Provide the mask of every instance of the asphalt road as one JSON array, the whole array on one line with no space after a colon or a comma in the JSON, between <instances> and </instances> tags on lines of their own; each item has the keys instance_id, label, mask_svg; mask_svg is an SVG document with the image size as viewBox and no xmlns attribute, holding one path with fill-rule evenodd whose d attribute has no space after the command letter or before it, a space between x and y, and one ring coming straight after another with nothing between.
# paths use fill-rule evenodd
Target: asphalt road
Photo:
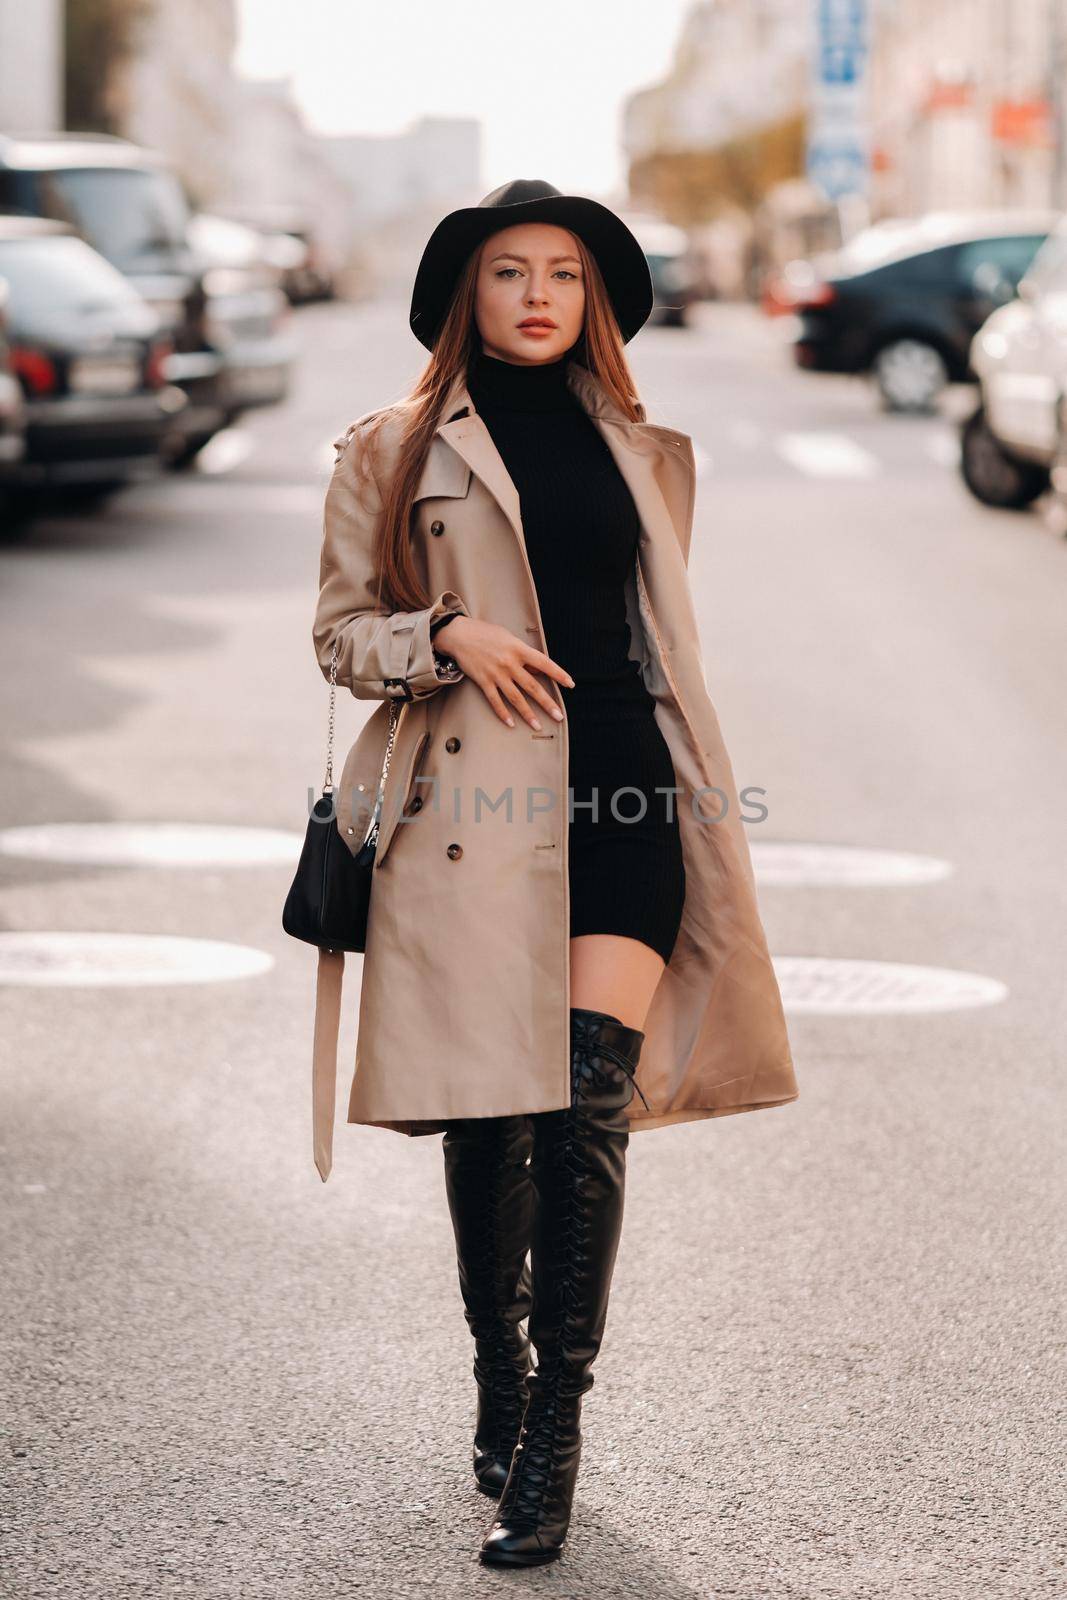
<instances>
[{"instance_id":1,"label":"asphalt road","mask_svg":"<svg viewBox=\"0 0 1067 1600\"><path fill-rule=\"evenodd\" d=\"M751 841L917 853L943 865L930 881L761 884L761 903L774 956L913 963L1006 984L998 1004L866 1014L849 1007L790 1011L801 1098L770 1112L673 1127L631 1141L627 1216L604 1348L585 1410L586 1447L568 1553L559 1566L530 1574L486 1572L475 1555L493 1510L468 1473L474 1394L437 1141L338 1124L333 1177L323 1187L310 1159L310 1044L314 959L279 927L292 865L97 865L1 856L0 929L180 935L265 951L270 971L229 981L95 987L0 984L3 1048L2 1588L5 1596L224 1600L542 1594L578 1600L1064 1596L1064 1430L1065 723L1067 543L1043 516L982 511L957 480L951 420L887 418L860 384L793 372L775 330L747 311L707 307L692 330L647 329L630 351L651 419L685 428L701 447L691 574L710 684L740 783L764 787L769 814ZM23 546L0 550L0 666L4 759L0 824L186 822L301 831L307 786L320 782L327 696L309 642L330 441L357 415L400 394L421 365L401 303L302 310L303 364L289 404L248 418L195 475L125 491L96 516L54 516ZM342 750L369 708L341 704ZM355 1043L352 984L341 1066Z\"/></svg>"}]
</instances>

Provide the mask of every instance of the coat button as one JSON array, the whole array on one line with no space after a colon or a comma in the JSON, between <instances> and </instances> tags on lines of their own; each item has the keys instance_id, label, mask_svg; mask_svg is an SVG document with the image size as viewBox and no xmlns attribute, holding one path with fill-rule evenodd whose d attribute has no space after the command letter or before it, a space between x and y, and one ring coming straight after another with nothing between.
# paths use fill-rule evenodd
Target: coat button
<instances>
[{"instance_id":1,"label":"coat button","mask_svg":"<svg viewBox=\"0 0 1067 1600\"><path fill-rule=\"evenodd\" d=\"M443 522L439 520L435 520L431 525L430 531L433 536L440 536L444 531L444 526Z\"/></svg>"},{"instance_id":2,"label":"coat button","mask_svg":"<svg viewBox=\"0 0 1067 1600\"><path fill-rule=\"evenodd\" d=\"M420 811L423 805L423 796L416 795L412 800L410 804L410 811L414 813Z\"/></svg>"},{"instance_id":3,"label":"coat button","mask_svg":"<svg viewBox=\"0 0 1067 1600\"><path fill-rule=\"evenodd\" d=\"M452 736L445 741L445 749L450 753L454 753L461 748L461 741L458 737Z\"/></svg>"},{"instance_id":4,"label":"coat button","mask_svg":"<svg viewBox=\"0 0 1067 1600\"><path fill-rule=\"evenodd\" d=\"M451 843L447 848L446 852L449 858L453 860L457 860L463 855L462 847L457 843Z\"/></svg>"}]
</instances>

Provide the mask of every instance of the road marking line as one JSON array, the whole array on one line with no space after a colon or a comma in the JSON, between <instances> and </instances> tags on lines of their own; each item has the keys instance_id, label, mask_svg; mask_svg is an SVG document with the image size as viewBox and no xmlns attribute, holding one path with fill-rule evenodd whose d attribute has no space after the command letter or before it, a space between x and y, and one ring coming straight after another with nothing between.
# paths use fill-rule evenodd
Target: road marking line
<instances>
[{"instance_id":1,"label":"road marking line","mask_svg":"<svg viewBox=\"0 0 1067 1600\"><path fill-rule=\"evenodd\" d=\"M194 476L174 485L169 480L160 485L150 485L151 491L135 497L132 489L123 501L123 509L136 508L136 515L180 517L199 512L239 515L247 513L286 515L313 515L321 513L325 491L311 484L287 483L270 485L220 478L199 480Z\"/></svg>"},{"instance_id":2,"label":"road marking line","mask_svg":"<svg viewBox=\"0 0 1067 1600\"><path fill-rule=\"evenodd\" d=\"M234 427L227 427L217 432L196 456L196 472L209 476L217 476L230 472L250 455L255 447L255 439L250 430Z\"/></svg>"},{"instance_id":3,"label":"road marking line","mask_svg":"<svg viewBox=\"0 0 1067 1600\"><path fill-rule=\"evenodd\" d=\"M944 467L958 467L960 460L960 443L958 435L949 429L938 429L928 435L925 441L925 452L930 460Z\"/></svg>"},{"instance_id":4,"label":"road marking line","mask_svg":"<svg viewBox=\"0 0 1067 1600\"><path fill-rule=\"evenodd\" d=\"M866 478L877 475L882 469L879 460L844 434L826 432L788 433L777 436L774 447L780 456L805 475L813 477Z\"/></svg>"},{"instance_id":5,"label":"road marking line","mask_svg":"<svg viewBox=\"0 0 1067 1600\"><path fill-rule=\"evenodd\" d=\"M753 841L750 849L758 883L791 886L830 885L844 887L907 885L939 881L953 873L952 863L946 859L870 847L797 842ZM0 832L0 851L4 835Z\"/></svg>"}]
</instances>

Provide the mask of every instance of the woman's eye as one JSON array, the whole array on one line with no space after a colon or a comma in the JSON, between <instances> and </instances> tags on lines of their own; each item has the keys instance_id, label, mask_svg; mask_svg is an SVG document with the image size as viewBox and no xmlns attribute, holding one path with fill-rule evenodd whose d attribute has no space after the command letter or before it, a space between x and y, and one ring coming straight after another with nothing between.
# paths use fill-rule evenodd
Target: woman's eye
<instances>
[{"instance_id":1,"label":"woman's eye","mask_svg":"<svg viewBox=\"0 0 1067 1600\"><path fill-rule=\"evenodd\" d=\"M517 272L519 269L510 266L510 268L498 269L494 276L502 277L508 274ZM576 279L578 275L568 269L557 269L556 275L562 274L569 278Z\"/></svg>"}]
</instances>

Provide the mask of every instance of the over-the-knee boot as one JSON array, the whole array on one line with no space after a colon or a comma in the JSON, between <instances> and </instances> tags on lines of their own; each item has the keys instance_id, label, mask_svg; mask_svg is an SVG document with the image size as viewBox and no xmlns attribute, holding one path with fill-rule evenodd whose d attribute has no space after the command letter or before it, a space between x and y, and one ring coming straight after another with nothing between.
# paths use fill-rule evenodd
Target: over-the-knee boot
<instances>
[{"instance_id":1,"label":"over-the-knee boot","mask_svg":"<svg viewBox=\"0 0 1067 1600\"><path fill-rule=\"evenodd\" d=\"M531 1310L531 1284L526 1258L530 1243L533 1197L528 1161L534 1138L527 1116L455 1120L448 1125L443 1140L447 1198L455 1236L460 1286L467 1322L475 1341L474 1373L478 1396L472 1464L479 1489L498 1496L505 1484L526 1401L526 1377L530 1363L529 1342L518 1324Z\"/></svg>"},{"instance_id":2,"label":"over-the-knee boot","mask_svg":"<svg viewBox=\"0 0 1067 1600\"><path fill-rule=\"evenodd\" d=\"M528 1325L538 1364L528 1380L529 1400L497 1515L479 1552L484 1562L511 1565L538 1565L558 1557L567 1533L581 1452L581 1397L593 1384L592 1365L600 1349L622 1221L629 1126L626 1109L634 1093L634 1079L644 1035L610 1015L584 1008L571 1008L572 1103L569 1110L533 1114L534 1146L530 1169L536 1196L531 1254L534 1297Z\"/></svg>"}]
</instances>

